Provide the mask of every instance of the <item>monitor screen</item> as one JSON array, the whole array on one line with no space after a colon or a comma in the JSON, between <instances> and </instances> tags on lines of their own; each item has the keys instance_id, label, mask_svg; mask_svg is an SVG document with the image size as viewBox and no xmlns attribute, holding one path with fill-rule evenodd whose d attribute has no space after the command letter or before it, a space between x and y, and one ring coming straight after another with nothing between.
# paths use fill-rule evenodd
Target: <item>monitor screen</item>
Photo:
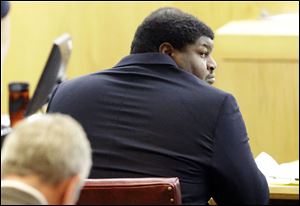
<instances>
[{"instance_id":1,"label":"monitor screen","mask_svg":"<svg viewBox=\"0 0 300 206\"><path fill-rule=\"evenodd\" d=\"M31 115L35 113L40 109L41 109L44 104L46 104L56 84L58 84L64 80L66 67L69 60L72 48L72 41L70 35L64 34L54 40L53 46L45 66L35 90L34 94L29 103L25 113L26 117Z\"/></svg>"}]
</instances>

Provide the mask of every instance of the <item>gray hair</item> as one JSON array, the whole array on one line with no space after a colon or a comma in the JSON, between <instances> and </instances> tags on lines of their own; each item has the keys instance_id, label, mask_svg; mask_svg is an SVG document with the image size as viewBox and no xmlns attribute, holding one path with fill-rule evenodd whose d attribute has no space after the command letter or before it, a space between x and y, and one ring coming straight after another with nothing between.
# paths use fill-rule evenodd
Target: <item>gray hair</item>
<instances>
[{"instance_id":1,"label":"gray hair","mask_svg":"<svg viewBox=\"0 0 300 206\"><path fill-rule=\"evenodd\" d=\"M66 179L75 175L79 175L82 180L88 176L92 164L91 149L90 144L82 127L74 119L69 116L60 114L47 114L45 115L35 115L24 120L21 123L17 124L12 133L6 137L1 153L1 179L10 174L14 174L22 176L31 175L36 175L45 183L52 184L56 184Z\"/></svg>"}]
</instances>

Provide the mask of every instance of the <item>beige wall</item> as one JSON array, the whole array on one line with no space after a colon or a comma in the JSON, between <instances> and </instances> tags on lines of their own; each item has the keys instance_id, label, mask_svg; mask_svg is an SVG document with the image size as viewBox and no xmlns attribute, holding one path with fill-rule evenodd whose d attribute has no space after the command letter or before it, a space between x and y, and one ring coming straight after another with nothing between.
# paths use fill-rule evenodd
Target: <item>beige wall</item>
<instances>
[{"instance_id":1,"label":"beige wall","mask_svg":"<svg viewBox=\"0 0 300 206\"><path fill-rule=\"evenodd\" d=\"M12 2L11 19L11 46L4 67L1 100L1 113L7 113L8 102L7 83L14 81L28 81L30 85L30 91L33 92L51 48L52 40L64 32L70 33L73 39L73 51L67 73L70 78L111 67L115 64L124 56L128 54L131 42L136 28L151 11L163 6L176 6L200 18L215 30L229 21L233 20L258 18L262 10L266 10L271 14L299 11L299 2L174 2L167 2ZM245 63L242 67L243 73L234 71L239 66L237 63L219 62L218 78L216 86L231 92L236 96L241 106L251 139L251 144L255 142L253 150L255 155L262 150L267 150L274 154L278 160L283 161L291 160L299 155L298 140L299 131L298 126L299 120L299 103L294 86L299 85L299 70L296 69L298 62L281 65L292 72L281 74L282 67L273 67L271 62L257 62L254 69ZM279 153L270 151L272 144L259 144L263 139L281 145ZM253 84L249 84L249 76L254 79L263 79L266 85L274 85L271 87L263 87ZM288 98L284 107L276 103L279 98ZM263 76L259 75L261 66L267 69ZM261 96L266 96L266 101L261 102L257 101ZM292 81L295 85L291 87L284 83ZM283 93L285 97L277 96L278 92ZM284 153L291 153L291 155L284 155ZM272 141L275 133L276 139ZM284 82L280 79L284 77Z\"/></svg>"},{"instance_id":2,"label":"beige wall","mask_svg":"<svg viewBox=\"0 0 300 206\"><path fill-rule=\"evenodd\" d=\"M258 62L248 61L225 61L222 61L222 70L220 69L218 73L218 86L227 91L235 95L238 102L246 124L252 150L255 156L264 151L271 155L275 159L279 162L285 162L299 159L299 68L299 63L294 61L286 61L274 63L272 60L263 60Z\"/></svg>"}]
</instances>

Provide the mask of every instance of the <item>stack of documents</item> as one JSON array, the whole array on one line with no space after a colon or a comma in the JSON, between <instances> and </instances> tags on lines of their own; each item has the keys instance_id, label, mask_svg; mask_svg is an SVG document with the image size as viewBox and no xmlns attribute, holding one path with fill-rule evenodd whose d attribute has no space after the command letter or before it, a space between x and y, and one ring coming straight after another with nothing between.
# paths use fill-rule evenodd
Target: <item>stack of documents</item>
<instances>
[{"instance_id":1,"label":"stack of documents","mask_svg":"<svg viewBox=\"0 0 300 206\"><path fill-rule=\"evenodd\" d=\"M298 160L291 162L279 164L274 160L271 156L264 152L261 152L255 159L257 165L260 170L265 176L269 184L291 185L299 185L299 160Z\"/></svg>"}]
</instances>

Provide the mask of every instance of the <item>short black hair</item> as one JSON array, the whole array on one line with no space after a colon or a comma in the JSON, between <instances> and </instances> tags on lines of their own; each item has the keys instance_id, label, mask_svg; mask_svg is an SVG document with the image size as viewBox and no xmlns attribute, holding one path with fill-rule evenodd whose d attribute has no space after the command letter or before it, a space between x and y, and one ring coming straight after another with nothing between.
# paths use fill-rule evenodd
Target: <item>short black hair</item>
<instances>
[{"instance_id":1,"label":"short black hair","mask_svg":"<svg viewBox=\"0 0 300 206\"><path fill-rule=\"evenodd\" d=\"M214 34L211 28L209 27L194 16L183 12L176 8L169 7L165 7L157 10L152 13L147 17L145 19L139 27L138 27L131 45L131 54L137 53L154 52L158 52L160 45L164 42L168 42L176 49L180 50L189 44L192 44L196 42L196 40L202 36L206 36L214 40Z\"/></svg>"}]
</instances>

